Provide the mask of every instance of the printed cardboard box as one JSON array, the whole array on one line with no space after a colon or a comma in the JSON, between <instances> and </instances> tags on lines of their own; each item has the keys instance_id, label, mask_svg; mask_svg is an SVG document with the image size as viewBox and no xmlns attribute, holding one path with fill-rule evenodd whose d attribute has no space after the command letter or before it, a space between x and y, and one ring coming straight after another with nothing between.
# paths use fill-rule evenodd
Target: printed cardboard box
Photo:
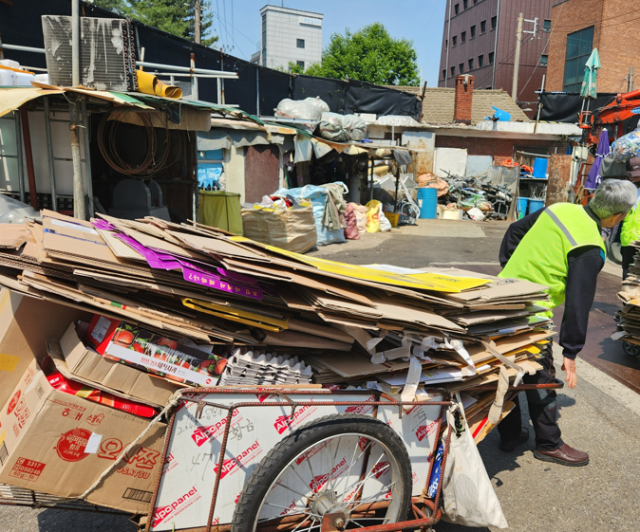
<instances>
[{"instance_id":1,"label":"printed cardboard box","mask_svg":"<svg viewBox=\"0 0 640 532\"><path fill-rule=\"evenodd\" d=\"M220 475L220 490L213 517L215 525L230 523L239 497L250 475L260 462L275 445L293 431L324 416L335 414L352 414L373 415L374 406L365 404L375 400L375 395L365 391L360 396L333 394L330 401L363 401L363 405L345 406L299 406L291 416L292 408L282 397L257 390L255 394L213 394L202 397L204 401L222 406L246 402L270 403L274 406L248 407L235 410L232 418L225 457L220 472L218 466L222 437L225 431L227 410L213 406L205 406L198 416L198 404L188 403L178 409L161 481L159 495L152 521L152 530L159 531L205 526L213 491L214 475ZM398 407L379 406L378 419L390 425L406 443L413 467L413 494L421 494L426 485L429 465L428 459L436 438L435 430L440 412L440 406L418 406L400 417ZM356 486L361 471L356 464L350 472L338 455L334 464L324 463L324 452L309 458L314 475L307 474L311 489L321 489L328 481L341 482L344 487ZM286 395L294 401L305 402L327 401L327 396L302 395L291 392ZM280 515L284 515L297 504L290 494L282 493L279 504L282 508ZM389 472L383 463L376 465L376 480L384 486ZM352 460L343 453L347 463ZM438 396L431 400L441 400Z\"/></svg>"},{"instance_id":2,"label":"printed cardboard box","mask_svg":"<svg viewBox=\"0 0 640 532\"><path fill-rule=\"evenodd\" d=\"M136 326L129 325L124 322L95 314L84 337L85 344L93 347L106 358L121 362L191 386L215 386L226 365L226 359L182 344L175 340L169 339Z\"/></svg>"},{"instance_id":3,"label":"printed cardboard box","mask_svg":"<svg viewBox=\"0 0 640 532\"><path fill-rule=\"evenodd\" d=\"M71 321L82 319L88 319L92 314L72 308L33 298L2 288L0 292L0 405L4 405L9 399L11 393L34 358L41 360L46 354L46 341L50 338L61 338Z\"/></svg>"},{"instance_id":4,"label":"printed cardboard box","mask_svg":"<svg viewBox=\"0 0 640 532\"><path fill-rule=\"evenodd\" d=\"M116 459L125 447L142 433L150 421L81 398L57 391L51 387L35 361L33 360L0 412L0 482L63 497L77 497L84 493ZM140 443L96 489L88 495L87 500L92 503L133 513L147 513L157 471L161 464L161 452L165 425L159 424Z\"/></svg>"},{"instance_id":5,"label":"printed cardboard box","mask_svg":"<svg viewBox=\"0 0 640 532\"><path fill-rule=\"evenodd\" d=\"M85 347L78 337L74 323L69 326L60 342L60 347L69 372L73 375L91 383L96 383L98 387L116 390L135 400L156 405L164 406L173 393L181 387L164 379L107 358Z\"/></svg>"}]
</instances>

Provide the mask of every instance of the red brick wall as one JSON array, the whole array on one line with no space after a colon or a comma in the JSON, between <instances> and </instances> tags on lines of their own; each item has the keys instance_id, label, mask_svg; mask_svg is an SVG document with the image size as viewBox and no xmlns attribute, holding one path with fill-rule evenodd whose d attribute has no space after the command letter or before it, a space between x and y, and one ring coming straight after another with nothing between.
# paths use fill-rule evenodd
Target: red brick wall
<instances>
[{"instance_id":1,"label":"red brick wall","mask_svg":"<svg viewBox=\"0 0 640 532\"><path fill-rule=\"evenodd\" d=\"M514 146L549 147L552 154L555 148L558 147L558 152L564 154L565 148L564 144L551 141L512 139L499 139L488 137L459 137L438 135L436 132L435 147L467 149L468 155L482 155L499 156L513 158L514 154Z\"/></svg>"},{"instance_id":2,"label":"red brick wall","mask_svg":"<svg viewBox=\"0 0 640 532\"><path fill-rule=\"evenodd\" d=\"M634 76L636 80L640 72L640 33L637 18L633 11L636 4L614 0L569 0L552 8L552 20L548 62L546 90L553 91L563 91L564 71L567 35L582 29L594 26L593 48L598 48L602 67L598 72L597 83L598 92L627 92L627 83L625 79L629 73L629 67L634 67Z\"/></svg>"},{"instance_id":3,"label":"red brick wall","mask_svg":"<svg viewBox=\"0 0 640 532\"><path fill-rule=\"evenodd\" d=\"M468 75L460 75L455 78L455 89L454 112L454 122L467 124L471 124L473 91L474 87L474 76Z\"/></svg>"}]
</instances>

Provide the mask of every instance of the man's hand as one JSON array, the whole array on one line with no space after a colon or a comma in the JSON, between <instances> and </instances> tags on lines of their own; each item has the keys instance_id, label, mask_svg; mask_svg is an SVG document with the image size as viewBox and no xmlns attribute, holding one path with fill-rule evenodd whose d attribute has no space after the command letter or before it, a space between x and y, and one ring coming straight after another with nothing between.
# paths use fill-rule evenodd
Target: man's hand
<instances>
[{"instance_id":1,"label":"man's hand","mask_svg":"<svg viewBox=\"0 0 640 532\"><path fill-rule=\"evenodd\" d=\"M575 360L564 357L563 360L563 364L561 369L566 372L566 382L567 386L571 389L575 388L577 384L577 378L576 365Z\"/></svg>"}]
</instances>

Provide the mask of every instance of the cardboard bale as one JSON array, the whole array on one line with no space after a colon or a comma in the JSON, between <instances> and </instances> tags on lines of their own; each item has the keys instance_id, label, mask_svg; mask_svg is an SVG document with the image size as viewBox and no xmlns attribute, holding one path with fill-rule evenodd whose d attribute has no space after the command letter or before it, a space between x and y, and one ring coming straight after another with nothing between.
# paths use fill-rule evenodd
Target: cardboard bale
<instances>
[{"instance_id":1,"label":"cardboard bale","mask_svg":"<svg viewBox=\"0 0 640 532\"><path fill-rule=\"evenodd\" d=\"M243 235L255 241L274 246L293 252L304 253L316 246L317 234L312 207L298 207L290 210L256 209L242 208Z\"/></svg>"},{"instance_id":2,"label":"cardboard bale","mask_svg":"<svg viewBox=\"0 0 640 532\"><path fill-rule=\"evenodd\" d=\"M57 391L51 387L36 361L32 360L9 399L0 412L0 482L61 497L76 498L83 494L119 456L126 446L138 437L148 425L148 420L77 397ZM146 513L151 500L156 474L162 463L161 452L166 424L157 424L149 433L86 498L91 503L133 513Z\"/></svg>"}]
</instances>

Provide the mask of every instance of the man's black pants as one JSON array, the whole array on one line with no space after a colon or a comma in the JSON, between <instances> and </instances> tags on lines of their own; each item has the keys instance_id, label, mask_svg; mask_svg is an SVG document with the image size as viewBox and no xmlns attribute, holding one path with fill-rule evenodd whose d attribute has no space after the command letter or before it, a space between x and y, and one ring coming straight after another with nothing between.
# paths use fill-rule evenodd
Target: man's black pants
<instances>
[{"instance_id":1,"label":"man's black pants","mask_svg":"<svg viewBox=\"0 0 640 532\"><path fill-rule=\"evenodd\" d=\"M546 451L552 451L562 446L564 442L561 438L561 432L557 423L557 412L556 391L552 389L526 390L529 413L536 434L536 449ZM555 368L553 364L552 345L550 341L542 352L543 358L536 360L544 367L534 375L524 375L523 384L542 384L555 382ZM507 442L516 441L521 435L521 412L518 395L513 400L517 406L501 421L497 427L502 440Z\"/></svg>"},{"instance_id":2,"label":"man's black pants","mask_svg":"<svg viewBox=\"0 0 640 532\"><path fill-rule=\"evenodd\" d=\"M637 251L635 247L631 246L621 247L622 264L623 276L624 281L628 275L630 267L634 262L634 256Z\"/></svg>"}]
</instances>

